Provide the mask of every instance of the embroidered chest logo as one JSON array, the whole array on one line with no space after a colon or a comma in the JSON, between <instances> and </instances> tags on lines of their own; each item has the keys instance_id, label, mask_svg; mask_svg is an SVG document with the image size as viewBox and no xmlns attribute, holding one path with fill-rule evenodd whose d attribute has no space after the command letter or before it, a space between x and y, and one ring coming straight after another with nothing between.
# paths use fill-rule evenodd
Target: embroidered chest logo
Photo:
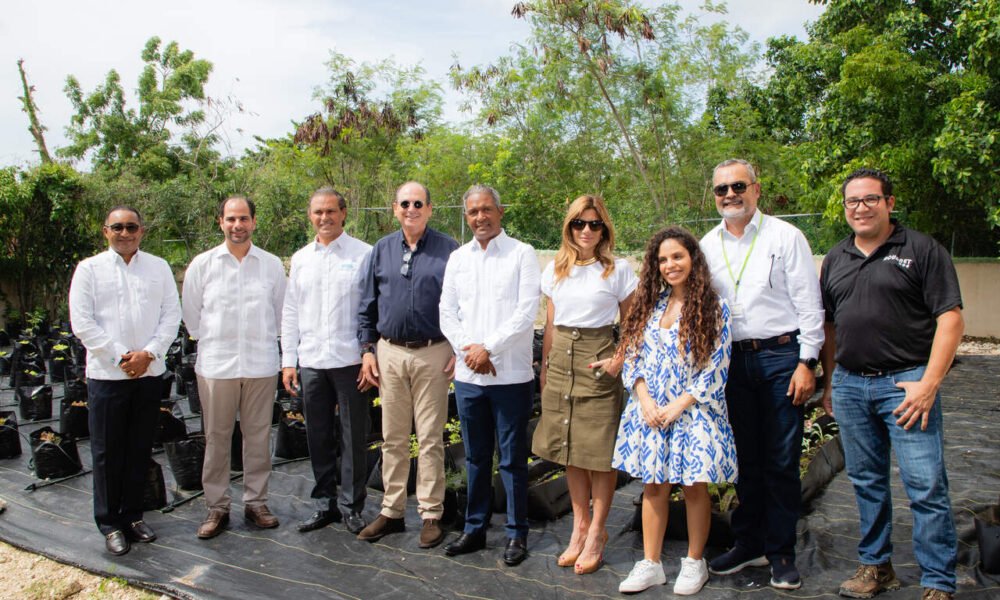
<instances>
[{"instance_id":1,"label":"embroidered chest logo","mask_svg":"<svg viewBox=\"0 0 1000 600\"><path fill-rule=\"evenodd\" d=\"M909 270L913 263L913 259L909 258L902 258L895 254L891 254L884 257L883 261L890 261L894 262L897 266L905 270Z\"/></svg>"}]
</instances>

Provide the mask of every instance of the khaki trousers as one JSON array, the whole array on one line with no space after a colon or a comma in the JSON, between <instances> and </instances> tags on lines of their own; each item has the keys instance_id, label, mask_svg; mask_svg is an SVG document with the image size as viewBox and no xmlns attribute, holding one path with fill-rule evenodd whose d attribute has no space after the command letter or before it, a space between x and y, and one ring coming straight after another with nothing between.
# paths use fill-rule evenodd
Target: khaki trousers
<instances>
[{"instance_id":1,"label":"khaki trousers","mask_svg":"<svg viewBox=\"0 0 1000 600\"><path fill-rule=\"evenodd\" d=\"M260 505L266 503L271 465L270 431L277 379L276 375L262 378L208 379L197 375L197 382L202 405L206 447L202 477L205 499L209 509L229 510L231 499L229 487L231 442L236 419L239 414L243 443L244 490L243 499L244 505Z\"/></svg>"},{"instance_id":2,"label":"khaki trousers","mask_svg":"<svg viewBox=\"0 0 1000 600\"><path fill-rule=\"evenodd\" d=\"M418 510L422 519L440 519L442 515L445 486L443 429L447 418L447 398L450 379L443 371L453 354L451 346L445 342L422 348L409 349L380 340L377 346L377 358L380 376L383 444L382 449L382 473L385 490L381 513L390 518L401 518L405 515L406 485L410 470L409 437L414 426L419 448L416 494L418 499Z\"/></svg>"}]
</instances>

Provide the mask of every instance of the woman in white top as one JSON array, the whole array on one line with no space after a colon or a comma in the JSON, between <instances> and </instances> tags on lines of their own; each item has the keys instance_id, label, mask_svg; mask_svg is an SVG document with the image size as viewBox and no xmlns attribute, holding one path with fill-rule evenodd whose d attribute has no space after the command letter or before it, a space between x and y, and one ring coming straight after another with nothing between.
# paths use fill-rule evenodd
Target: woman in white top
<instances>
[{"instance_id":1,"label":"woman in white top","mask_svg":"<svg viewBox=\"0 0 1000 600\"><path fill-rule=\"evenodd\" d=\"M613 257L614 231L603 199L585 194L570 204L562 229L562 244L554 260L543 271L541 289L547 300L547 315L543 343L544 364L541 371L542 415L533 438L533 452L538 456L567 466L567 478L574 515L574 528L569 544L558 560L560 567L574 565L578 574L591 573L600 567L608 536L605 526L616 482L616 473L611 466L614 442L622 409L622 388L620 374L624 356L616 355L612 327L617 313L626 313L638 280L627 261Z\"/></svg>"}]
</instances>

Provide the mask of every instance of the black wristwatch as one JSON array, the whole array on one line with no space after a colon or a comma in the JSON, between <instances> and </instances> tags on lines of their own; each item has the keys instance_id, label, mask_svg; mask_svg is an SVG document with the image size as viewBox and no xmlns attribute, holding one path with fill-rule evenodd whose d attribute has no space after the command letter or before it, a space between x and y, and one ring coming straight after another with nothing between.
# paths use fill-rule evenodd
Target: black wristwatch
<instances>
[{"instance_id":1,"label":"black wristwatch","mask_svg":"<svg viewBox=\"0 0 1000 600\"><path fill-rule=\"evenodd\" d=\"M818 360L814 358L806 359L800 358L798 362L807 366L811 370L815 370L818 364Z\"/></svg>"},{"instance_id":2,"label":"black wristwatch","mask_svg":"<svg viewBox=\"0 0 1000 600\"><path fill-rule=\"evenodd\" d=\"M375 353L376 350L375 345L376 344L368 342L361 344L360 353L362 357L368 353Z\"/></svg>"}]
</instances>

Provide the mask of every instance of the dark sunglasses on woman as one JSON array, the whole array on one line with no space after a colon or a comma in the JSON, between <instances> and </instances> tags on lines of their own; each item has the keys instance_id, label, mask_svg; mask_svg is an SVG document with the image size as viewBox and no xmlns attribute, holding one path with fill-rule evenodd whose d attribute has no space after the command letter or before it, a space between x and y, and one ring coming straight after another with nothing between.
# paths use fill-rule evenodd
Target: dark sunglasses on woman
<instances>
[{"instance_id":1,"label":"dark sunglasses on woman","mask_svg":"<svg viewBox=\"0 0 1000 600\"><path fill-rule=\"evenodd\" d=\"M572 219L570 222L570 226L573 230L582 231L588 225L592 232L603 231L604 227L604 222L601 220L592 220Z\"/></svg>"}]
</instances>

